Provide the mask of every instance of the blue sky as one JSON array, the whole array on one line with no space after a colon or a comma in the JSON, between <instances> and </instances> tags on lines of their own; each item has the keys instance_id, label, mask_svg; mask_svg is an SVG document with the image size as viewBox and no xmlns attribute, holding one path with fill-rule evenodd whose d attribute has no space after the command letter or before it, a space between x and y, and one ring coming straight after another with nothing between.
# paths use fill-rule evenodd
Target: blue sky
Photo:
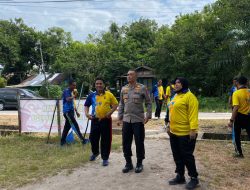
<instances>
[{"instance_id":1,"label":"blue sky","mask_svg":"<svg viewBox=\"0 0 250 190\"><path fill-rule=\"evenodd\" d=\"M155 19L159 25L166 24L173 24L176 16L180 14L190 13L196 10L201 11L204 5L215 2L217 0L140 0L71 0L74 2L65 2L61 3L55 2L37 3L52 0L0 0L0 19L4 19L23 18L26 24L39 30L43 31L50 27L56 26L61 27L66 31L71 32L74 39L82 41L86 39L88 34L98 34L108 29L111 22L115 22L120 25L134 21L141 17L151 19Z\"/></svg>"}]
</instances>

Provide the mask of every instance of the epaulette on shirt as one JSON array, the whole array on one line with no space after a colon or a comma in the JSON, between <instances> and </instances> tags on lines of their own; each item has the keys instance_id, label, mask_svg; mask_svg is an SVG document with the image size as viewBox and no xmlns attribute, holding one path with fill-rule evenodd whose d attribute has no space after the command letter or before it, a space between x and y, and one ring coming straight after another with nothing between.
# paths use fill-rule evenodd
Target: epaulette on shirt
<instances>
[{"instance_id":1,"label":"epaulette on shirt","mask_svg":"<svg viewBox=\"0 0 250 190\"><path fill-rule=\"evenodd\" d=\"M143 86L142 84L138 83L137 83L135 87L135 90L138 94L140 92Z\"/></svg>"},{"instance_id":2,"label":"epaulette on shirt","mask_svg":"<svg viewBox=\"0 0 250 190\"><path fill-rule=\"evenodd\" d=\"M129 90L129 85L128 84L124 86L123 89L123 93L127 94Z\"/></svg>"}]
</instances>

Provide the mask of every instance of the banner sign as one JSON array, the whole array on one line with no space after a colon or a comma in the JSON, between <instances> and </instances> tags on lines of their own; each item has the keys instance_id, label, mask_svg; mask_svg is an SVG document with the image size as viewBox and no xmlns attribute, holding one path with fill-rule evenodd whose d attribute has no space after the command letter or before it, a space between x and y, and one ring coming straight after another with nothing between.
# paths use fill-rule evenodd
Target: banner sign
<instances>
[{"instance_id":1,"label":"banner sign","mask_svg":"<svg viewBox=\"0 0 250 190\"><path fill-rule=\"evenodd\" d=\"M50 127L52 120L54 110L56 106L56 100L38 99L20 99L20 103L21 123L21 132L49 132ZM84 133L87 125L87 119L84 113L84 104L85 100L80 100L78 111L81 115L78 119L76 116L76 119L80 128L81 132ZM57 133L58 131L57 110L56 110L53 123L51 132L53 133ZM62 111L62 102L61 100L59 101L60 109L61 126L62 132L65 122L65 120ZM87 132L88 133L90 132L90 128L91 122L89 122L89 126ZM78 105L78 101L77 99L77 103Z\"/></svg>"}]
</instances>

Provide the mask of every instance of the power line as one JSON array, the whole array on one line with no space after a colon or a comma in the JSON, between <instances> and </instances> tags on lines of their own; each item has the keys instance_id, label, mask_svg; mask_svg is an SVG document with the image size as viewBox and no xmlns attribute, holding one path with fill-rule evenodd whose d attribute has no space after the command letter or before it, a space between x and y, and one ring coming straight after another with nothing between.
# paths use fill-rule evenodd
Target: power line
<instances>
[{"instance_id":1,"label":"power line","mask_svg":"<svg viewBox=\"0 0 250 190\"><path fill-rule=\"evenodd\" d=\"M78 2L91 2L93 3L98 2L96 3L101 2L113 2L116 0L50 0L34 1L8 1L4 0L6 1L0 1L0 3L15 4L36 4L53 3L61 3ZM148 2L145 0L128 0L125 2Z\"/></svg>"},{"instance_id":2,"label":"power line","mask_svg":"<svg viewBox=\"0 0 250 190\"><path fill-rule=\"evenodd\" d=\"M49 14L47 15L41 15L44 17L49 16L59 17L66 18L83 18L81 19L88 18L96 18L101 16L99 15L91 16L87 16L71 15L67 15L63 14L65 15L53 14ZM162 15L158 16L152 16L148 17L150 16L146 16L144 17L151 18L162 18L168 16L166 15ZM34 13L27 13L27 15L25 17L32 17L32 15L40 15L42 14L38 13L32 12ZM118 15L114 15L110 17L105 18L107 19L120 18L116 16ZM167 13L170 14L175 14L177 13L169 12L171 13ZM11 14L16 14L14 13L8 13ZM21 16L23 17L25 16Z\"/></svg>"},{"instance_id":3,"label":"power line","mask_svg":"<svg viewBox=\"0 0 250 190\"><path fill-rule=\"evenodd\" d=\"M186 9L185 8L185 6L181 7L182 6L174 6L172 7L168 6L168 11L159 11L159 9L155 8L139 8L139 7L135 9L131 8L125 8L117 7L113 8L103 7L99 8L101 7L63 7L45 6L40 6L24 5L20 5L4 4L5 6L16 7L25 7L38 8L42 8L63 9L67 9L67 10L71 9L75 10L84 9L84 11L95 10L108 10L112 11L137 12L149 12L166 13L171 13L176 9L181 9L181 8L185 10L185 11L194 11L194 9L190 9L190 8ZM200 10L204 7L202 6L198 6L194 7L191 7L194 8L197 10L199 9Z\"/></svg>"},{"instance_id":4,"label":"power line","mask_svg":"<svg viewBox=\"0 0 250 190\"><path fill-rule=\"evenodd\" d=\"M14 4L14 3L17 4L15 3L20 4L25 4L23 3L27 4L26 3L30 4L34 4L47 3L57 3L72 2L78 2L91 1L95 1L93 0L51 0L35 1L8 1L4 0L6 1L1 1L0 3L5 3L9 4L7 3ZM107 1L105 0L98 0L101 1Z\"/></svg>"},{"instance_id":5,"label":"power line","mask_svg":"<svg viewBox=\"0 0 250 190\"><path fill-rule=\"evenodd\" d=\"M101 7L102 8L98 7L78 7L80 6L76 7L62 7L56 6L58 7L52 6L41 6L25 5L21 4L17 5L11 4L4 4L4 3L2 4L6 6L21 7L27 7L40 8L44 8L61 9L79 9L84 8L86 11L86 9L93 10L91 9L104 10L127 10L131 11L134 9L130 8L125 8L117 7L113 8ZM187 6L168 6L169 9L177 9L184 8ZM137 10L139 8L139 9L148 10L159 10L156 8L140 8L138 6ZM192 8L196 8L201 9L205 6L192 6Z\"/></svg>"},{"instance_id":6,"label":"power line","mask_svg":"<svg viewBox=\"0 0 250 190\"><path fill-rule=\"evenodd\" d=\"M108 2L112 2L123 1L121 0L49 0L33 1L22 1L6 0L0 0L0 3L13 4L38 4L55 3L60 3L77 2L88 2L97 3ZM124 2L148 2L150 1L144 0L127 0ZM188 5L194 5L195 7L196 3L192 3Z\"/></svg>"},{"instance_id":7,"label":"power line","mask_svg":"<svg viewBox=\"0 0 250 190\"><path fill-rule=\"evenodd\" d=\"M146 18L150 18L157 19L165 17L168 15L176 15L181 14L171 11L144 11L132 10L128 12L126 9L125 12L132 13L150 13L154 12L161 15L155 16L151 16L145 15ZM41 16L45 17L52 16L56 17L69 18L78 18L82 19L89 18L95 18L100 17L100 14L98 14L91 16L81 16L74 14L70 15L66 14L53 14L47 13L49 14L44 14ZM26 18L27 16L32 18L32 15L41 15L41 13L35 12L24 12L21 14L24 14ZM119 18L116 16L118 15L110 15L112 16L107 16L106 20L107 19ZM88 13L91 11L86 10L84 10L82 11L77 13ZM11 14L14 15L18 13L10 12L7 14ZM113 10L113 12L119 12L122 10Z\"/></svg>"},{"instance_id":8,"label":"power line","mask_svg":"<svg viewBox=\"0 0 250 190\"><path fill-rule=\"evenodd\" d=\"M176 8L180 9L181 7L182 6L174 6L174 7L168 6L169 10L165 11L161 11L157 9L151 8L144 8L140 10L131 8L117 8L119 7L112 8L108 8L104 7L100 8L96 7L63 7L43 6L37 6L21 4L15 5L17 4L8 4L1 2L4 0L0 0L0 4L7 6L12 6L17 7L21 6L23 7L44 8L65 9L84 9L77 13L83 12L88 13L92 10L97 10L95 11L102 10L108 10L114 12L120 12L137 13L149 13L154 12L152 13L162 14L156 18L160 18L161 18L167 14L173 14L177 15L181 13L180 12L176 12L176 10L171 10L171 8L177 7ZM43 0L35 3L48 2L85 2L89 1L94 2L111 2L114 0L101 0L103 1L97 0L99 1L91 0ZM100 15L83 17L76 15L67 15L63 14L63 15L52 14L48 13L47 15L42 15L45 16L56 16L70 18L95 18L99 16L101 16ZM23 12L21 13L28 14L37 14L39 13L33 12ZM184 9L186 13L187 12L190 11L194 11L194 9ZM118 16L114 15L110 17L107 19L111 19ZM149 16L145 15L146 17L155 18L155 16ZM198 7L198 6L194 8L201 9L204 7ZM15 14L14 12L10 12L7 14ZM12 2L16 2L18 1L9 0ZM27 3L26 1L22 1L22 3L26 2ZM35 1L31 1L29 2L33 2ZM132 2L131 0L129 1Z\"/></svg>"}]
</instances>

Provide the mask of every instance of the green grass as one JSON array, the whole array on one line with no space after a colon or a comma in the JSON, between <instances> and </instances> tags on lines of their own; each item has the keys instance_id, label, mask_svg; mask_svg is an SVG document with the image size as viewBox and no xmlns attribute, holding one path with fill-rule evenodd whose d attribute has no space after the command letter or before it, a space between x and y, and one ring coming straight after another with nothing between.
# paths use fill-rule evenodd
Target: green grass
<instances>
[{"instance_id":1,"label":"green grass","mask_svg":"<svg viewBox=\"0 0 250 190\"><path fill-rule=\"evenodd\" d=\"M227 97L197 97L199 102L199 112L228 112L229 110ZM155 102L152 102L152 111L155 112L156 108ZM166 112L166 104L163 104L162 109L162 111ZM146 109L145 110L146 112Z\"/></svg>"},{"instance_id":2,"label":"green grass","mask_svg":"<svg viewBox=\"0 0 250 190\"><path fill-rule=\"evenodd\" d=\"M198 97L199 103L199 111L202 112L228 112L229 110L227 100L225 97Z\"/></svg>"},{"instance_id":3,"label":"green grass","mask_svg":"<svg viewBox=\"0 0 250 190\"><path fill-rule=\"evenodd\" d=\"M203 185L207 183L208 187L204 189L212 189L233 190L237 189L242 190L249 190L249 183L250 175L249 171L250 163L250 143L242 143L243 153L246 157L243 159L239 158L235 158L232 156L234 152L234 147L230 141L199 141L197 144L195 154L196 154L196 158L198 162L198 167L200 175L200 179Z\"/></svg>"},{"instance_id":4,"label":"green grass","mask_svg":"<svg viewBox=\"0 0 250 190\"><path fill-rule=\"evenodd\" d=\"M52 137L50 144L46 144L46 136L22 135L23 136L14 135L4 137L0 137L0 189L3 188L12 189L40 179L47 176L54 175L63 170L73 171L72 169L77 167L82 166L87 162L90 154L90 145L86 145L83 150L82 144L77 143L63 147L59 147L59 139L56 137ZM121 137L113 136L113 140L112 149L117 150L121 147Z\"/></svg>"}]
</instances>

